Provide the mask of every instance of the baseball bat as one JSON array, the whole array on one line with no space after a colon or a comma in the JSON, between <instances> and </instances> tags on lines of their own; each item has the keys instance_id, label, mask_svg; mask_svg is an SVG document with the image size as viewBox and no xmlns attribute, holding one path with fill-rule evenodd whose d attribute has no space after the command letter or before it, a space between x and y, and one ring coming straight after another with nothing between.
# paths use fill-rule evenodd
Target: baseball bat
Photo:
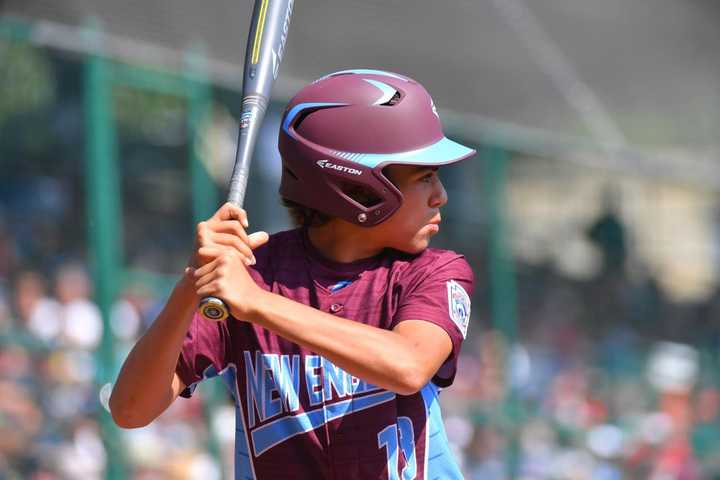
<instances>
[{"instance_id":1,"label":"baseball bat","mask_svg":"<svg viewBox=\"0 0 720 480\"><path fill-rule=\"evenodd\" d=\"M228 201L242 208L246 189L251 159L268 103L272 86L277 77L280 64L286 47L290 20L293 8L294 0L256 0L254 6L246 50L242 95L242 105L235 161L229 187ZM214 297L206 297L200 302L199 309L205 319L218 321L226 319L229 313L228 308L221 299Z\"/></svg>"}]
</instances>

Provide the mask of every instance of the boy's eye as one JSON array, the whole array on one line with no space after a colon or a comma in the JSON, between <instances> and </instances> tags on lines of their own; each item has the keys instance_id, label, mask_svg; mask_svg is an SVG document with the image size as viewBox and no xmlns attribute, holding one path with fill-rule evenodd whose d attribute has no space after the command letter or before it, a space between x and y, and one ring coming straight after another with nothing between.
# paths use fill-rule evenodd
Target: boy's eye
<instances>
[{"instance_id":1,"label":"boy's eye","mask_svg":"<svg viewBox=\"0 0 720 480\"><path fill-rule=\"evenodd\" d=\"M422 176L420 180L424 182L432 182L434 174L435 173L429 173L427 174Z\"/></svg>"}]
</instances>

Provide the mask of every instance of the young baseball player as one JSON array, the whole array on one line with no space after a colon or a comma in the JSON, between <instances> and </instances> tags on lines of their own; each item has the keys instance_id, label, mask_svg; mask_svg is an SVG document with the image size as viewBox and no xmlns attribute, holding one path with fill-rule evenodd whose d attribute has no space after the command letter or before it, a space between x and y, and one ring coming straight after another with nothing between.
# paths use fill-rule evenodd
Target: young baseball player
<instances>
[{"instance_id":1,"label":"young baseball player","mask_svg":"<svg viewBox=\"0 0 720 480\"><path fill-rule=\"evenodd\" d=\"M415 80L393 73L371 70L334 72L304 88L291 101L283 117L279 142L283 165L280 194L298 228L268 236L264 231L247 235L248 222L244 210L226 203L210 219L198 225L194 255L161 314L129 354L109 402L116 422L126 428L147 425L179 395L189 398L199 381L220 375L231 391L236 405L236 479L454 479L463 477L450 451L438 406L438 392L453 382L458 354L468 326L473 275L466 260L455 252L428 248L431 237L437 233L447 196L437 173L438 167L468 158L476 152L445 138L430 95ZM232 316L220 322L208 321L196 313L199 300L207 295L224 299Z\"/></svg>"}]
</instances>

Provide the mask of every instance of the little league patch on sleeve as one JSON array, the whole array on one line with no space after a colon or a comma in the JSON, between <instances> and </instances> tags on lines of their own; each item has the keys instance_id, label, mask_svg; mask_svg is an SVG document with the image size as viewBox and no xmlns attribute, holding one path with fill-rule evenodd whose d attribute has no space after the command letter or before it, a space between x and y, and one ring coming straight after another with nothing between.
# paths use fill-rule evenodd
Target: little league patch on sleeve
<instances>
[{"instance_id":1,"label":"little league patch on sleeve","mask_svg":"<svg viewBox=\"0 0 720 480\"><path fill-rule=\"evenodd\" d=\"M463 287L457 281L451 280L446 282L448 294L448 304L450 317L460 330L465 339L470 318L471 304L469 296Z\"/></svg>"}]
</instances>

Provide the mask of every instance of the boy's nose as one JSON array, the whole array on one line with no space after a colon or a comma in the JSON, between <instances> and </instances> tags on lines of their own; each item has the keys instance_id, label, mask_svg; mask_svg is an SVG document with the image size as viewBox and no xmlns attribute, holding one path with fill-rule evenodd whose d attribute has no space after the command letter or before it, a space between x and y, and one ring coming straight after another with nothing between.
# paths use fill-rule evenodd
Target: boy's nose
<instances>
[{"instance_id":1,"label":"boy's nose","mask_svg":"<svg viewBox=\"0 0 720 480\"><path fill-rule=\"evenodd\" d=\"M432 196L430 197L429 206L433 208L439 208L443 206L447 203L448 199L447 193L441 181L438 179L436 183L436 187L433 192Z\"/></svg>"}]
</instances>

